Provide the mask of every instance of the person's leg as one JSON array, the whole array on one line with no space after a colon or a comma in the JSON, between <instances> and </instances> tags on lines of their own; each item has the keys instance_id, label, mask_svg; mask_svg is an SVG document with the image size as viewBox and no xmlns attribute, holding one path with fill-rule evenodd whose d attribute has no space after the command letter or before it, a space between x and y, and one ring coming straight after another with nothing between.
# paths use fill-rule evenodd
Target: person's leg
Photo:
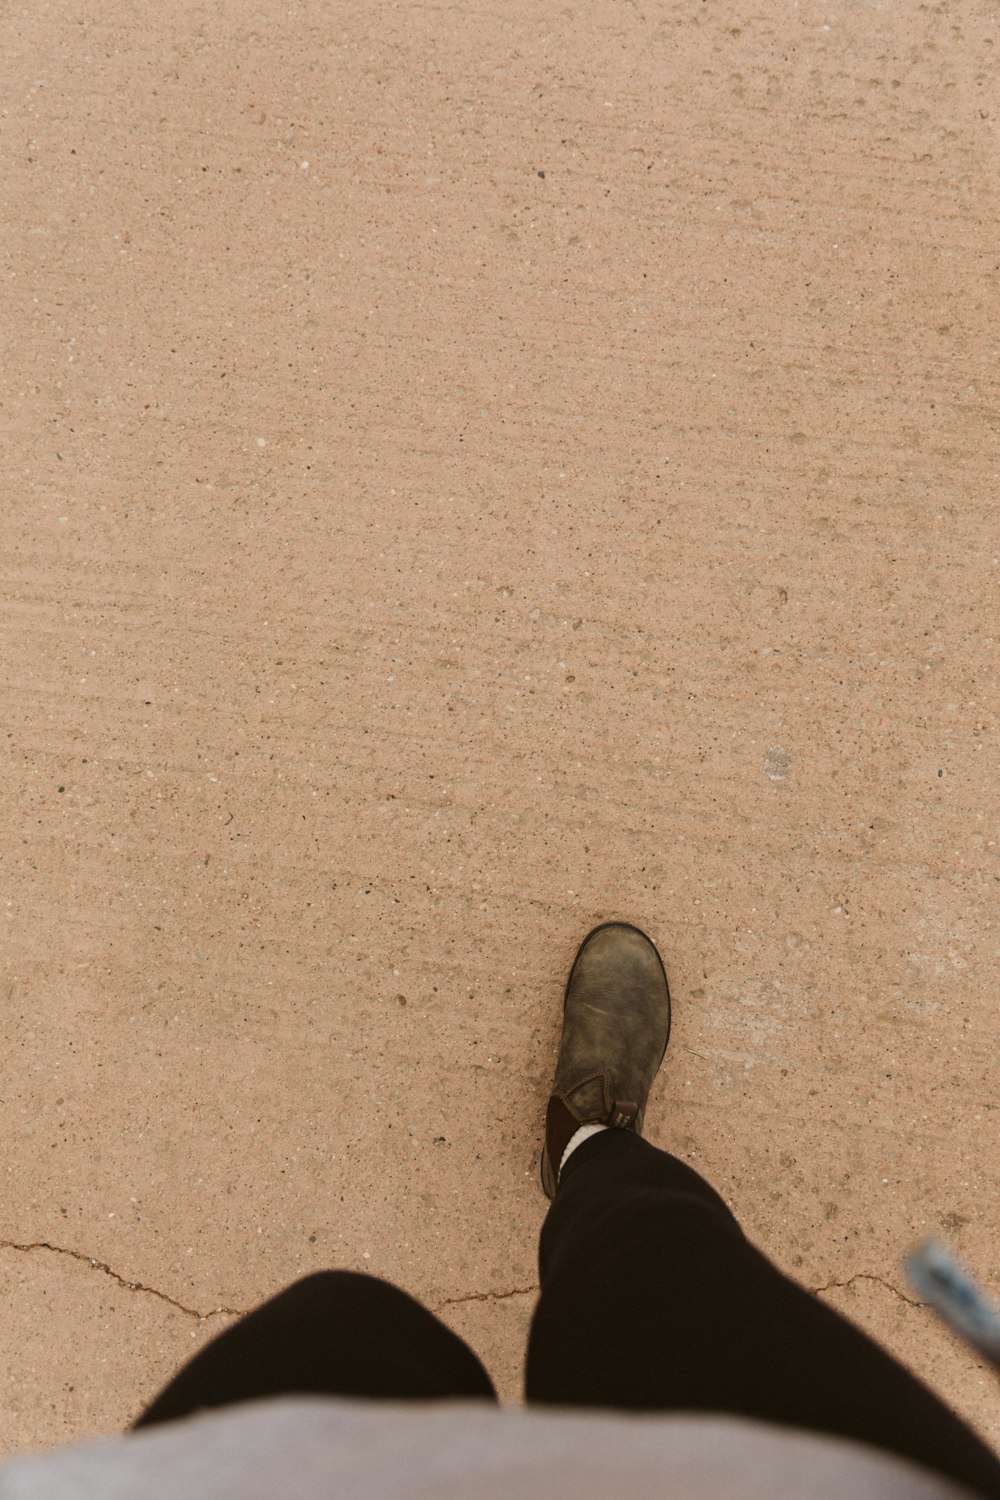
<instances>
[{"instance_id":1,"label":"person's leg","mask_svg":"<svg viewBox=\"0 0 1000 1500\"><path fill-rule=\"evenodd\" d=\"M540 1247L540 1296L530 1335L526 1371L526 1400L535 1403L627 1409L720 1412L841 1436L894 1452L993 1496L1000 1496L1000 1461L931 1391L850 1323L786 1277L749 1242L719 1195L690 1167L627 1130L607 1129L584 1141L569 1155L542 1232Z\"/></svg>"},{"instance_id":2,"label":"person's leg","mask_svg":"<svg viewBox=\"0 0 1000 1500\"><path fill-rule=\"evenodd\" d=\"M304 1277L230 1327L194 1356L151 1403L129 1430L178 1419L199 1410L276 1395L312 1393L337 1396L406 1399L497 1398L490 1378L472 1350L414 1298L391 1284L366 1275L343 1271L323 1271Z\"/></svg>"}]
</instances>

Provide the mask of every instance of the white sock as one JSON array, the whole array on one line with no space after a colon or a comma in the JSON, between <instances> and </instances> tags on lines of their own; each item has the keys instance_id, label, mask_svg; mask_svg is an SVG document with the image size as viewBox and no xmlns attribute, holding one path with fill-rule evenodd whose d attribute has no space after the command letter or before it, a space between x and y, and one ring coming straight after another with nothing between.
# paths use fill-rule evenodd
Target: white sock
<instances>
[{"instance_id":1,"label":"white sock","mask_svg":"<svg viewBox=\"0 0 1000 1500\"><path fill-rule=\"evenodd\" d=\"M585 1140L599 1132L608 1129L607 1125L596 1123L582 1125L572 1136L562 1156L557 1176L557 1181L571 1153Z\"/></svg>"}]
</instances>

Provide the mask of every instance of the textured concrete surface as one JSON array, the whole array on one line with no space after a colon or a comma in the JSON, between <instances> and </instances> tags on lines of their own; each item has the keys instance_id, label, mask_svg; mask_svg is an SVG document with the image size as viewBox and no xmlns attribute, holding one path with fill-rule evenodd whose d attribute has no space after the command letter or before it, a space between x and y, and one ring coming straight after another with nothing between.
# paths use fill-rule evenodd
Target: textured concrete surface
<instances>
[{"instance_id":1,"label":"textured concrete surface","mask_svg":"<svg viewBox=\"0 0 1000 1500\"><path fill-rule=\"evenodd\" d=\"M475 1344L508 1400L517 1400L543 1208L536 1160L567 966L588 927L614 915L643 925L665 955L676 1025L647 1131L707 1174L774 1260L881 1340L997 1443L998 1382L908 1291L900 1259L924 1232L942 1233L987 1285L999 1289L995 972L998 949L998 148L999 11L990 3L632 3L454 5L35 0L0 19L2 70L2 833L4 1204L0 1226L0 1447L6 1453L120 1430L190 1354L240 1313L316 1267L362 1267L414 1291Z\"/></svg>"}]
</instances>

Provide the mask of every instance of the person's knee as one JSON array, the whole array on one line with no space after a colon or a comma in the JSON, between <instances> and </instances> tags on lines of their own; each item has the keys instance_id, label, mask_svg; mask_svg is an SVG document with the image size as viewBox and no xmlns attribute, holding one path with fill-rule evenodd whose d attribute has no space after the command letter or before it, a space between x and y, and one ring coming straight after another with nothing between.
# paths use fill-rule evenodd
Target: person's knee
<instances>
[{"instance_id":1,"label":"person's knee","mask_svg":"<svg viewBox=\"0 0 1000 1500\"><path fill-rule=\"evenodd\" d=\"M392 1297L397 1290L386 1282L367 1273L335 1269L323 1269L308 1274L289 1285L278 1297L286 1311L292 1308L302 1311L324 1308L349 1296L354 1307Z\"/></svg>"}]
</instances>

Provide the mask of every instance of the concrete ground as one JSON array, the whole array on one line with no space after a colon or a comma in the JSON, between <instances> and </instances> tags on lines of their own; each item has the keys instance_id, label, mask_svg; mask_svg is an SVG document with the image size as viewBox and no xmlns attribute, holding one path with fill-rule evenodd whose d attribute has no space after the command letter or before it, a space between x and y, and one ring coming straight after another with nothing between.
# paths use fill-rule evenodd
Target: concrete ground
<instances>
[{"instance_id":1,"label":"concrete ground","mask_svg":"<svg viewBox=\"0 0 1000 1500\"><path fill-rule=\"evenodd\" d=\"M672 1044L651 1100L647 1133L710 1178L773 1260L888 1346L996 1444L1000 1439L998 1380L909 1289L900 1261L924 1234L942 1234L986 1285L1000 1291L997 1057L998 846L998 263L1000 13L992 1L860 0L423 4L36 0L0 20L3 91L2 826L4 1205L0 1230L3 1453L120 1431L183 1362L234 1319L314 1268L357 1267L401 1283L471 1341L509 1401L517 1401L544 1209L536 1162L568 964L590 926L615 916L644 926L663 952L676 1005Z\"/></svg>"}]
</instances>

